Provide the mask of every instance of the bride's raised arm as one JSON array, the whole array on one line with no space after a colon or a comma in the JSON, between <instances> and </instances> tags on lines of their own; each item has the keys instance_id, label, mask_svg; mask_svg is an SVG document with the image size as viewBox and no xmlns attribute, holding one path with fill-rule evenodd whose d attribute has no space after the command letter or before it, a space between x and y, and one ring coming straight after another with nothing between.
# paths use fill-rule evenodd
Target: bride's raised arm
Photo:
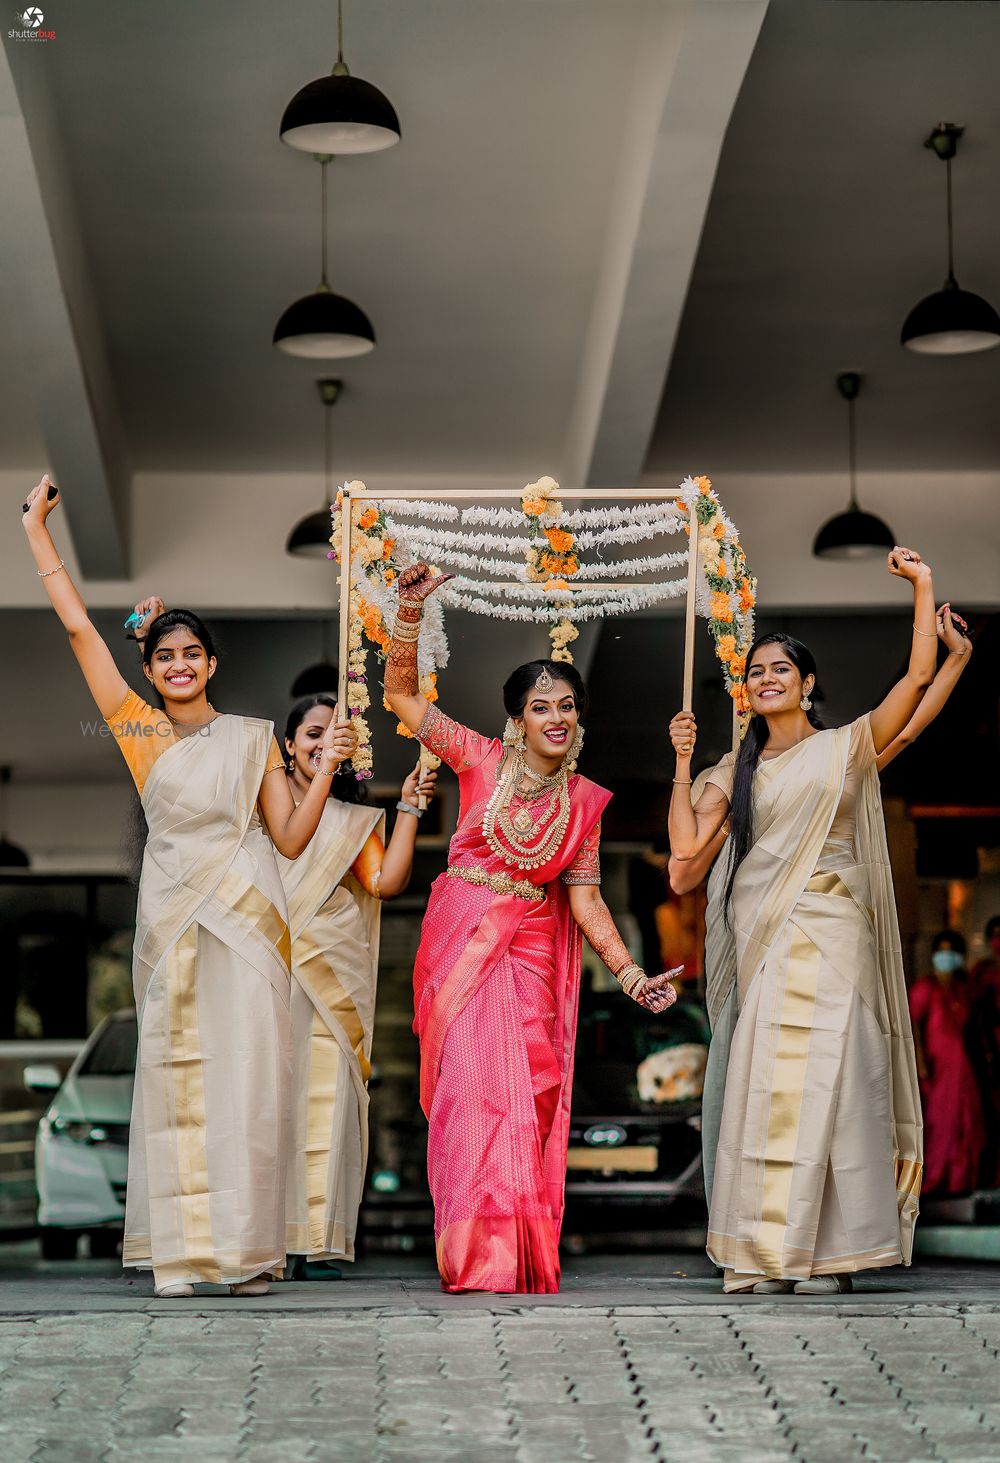
<instances>
[{"instance_id":1,"label":"bride's raised arm","mask_svg":"<svg viewBox=\"0 0 1000 1463\"><path fill-rule=\"evenodd\" d=\"M432 576L428 564L421 562L407 568L400 574L398 582L399 604L386 663L384 686L386 697L396 715L411 732L417 732L430 704L419 691L419 677L417 661L417 645L425 600L434 591L454 576L448 575Z\"/></svg>"}]
</instances>

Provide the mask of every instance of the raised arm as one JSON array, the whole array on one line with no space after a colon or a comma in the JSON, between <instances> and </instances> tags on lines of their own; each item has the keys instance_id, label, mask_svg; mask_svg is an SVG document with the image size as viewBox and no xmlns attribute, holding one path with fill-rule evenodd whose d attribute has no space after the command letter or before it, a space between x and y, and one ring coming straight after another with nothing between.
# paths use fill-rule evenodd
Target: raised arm
<instances>
[{"instance_id":1,"label":"raised arm","mask_svg":"<svg viewBox=\"0 0 1000 1463\"><path fill-rule=\"evenodd\" d=\"M399 897L407 888L412 874L413 860L420 816L419 801L422 796L428 799L434 796L437 772L426 768L419 762L402 784L400 803L413 810L406 813L397 803L397 813L391 837L385 848L376 832L370 835L351 868L353 875L368 893L384 901Z\"/></svg>"},{"instance_id":2,"label":"raised arm","mask_svg":"<svg viewBox=\"0 0 1000 1463\"><path fill-rule=\"evenodd\" d=\"M699 853L688 859L681 859L671 854L668 864L668 873L671 890L678 895L684 895L696 889L708 875L717 857L724 846L728 835L726 829L722 827Z\"/></svg>"},{"instance_id":3,"label":"raised arm","mask_svg":"<svg viewBox=\"0 0 1000 1463\"><path fill-rule=\"evenodd\" d=\"M386 663L384 685L386 697L396 715L411 732L417 731L430 703L419 691L419 679L417 649L424 603L429 594L453 577L449 575L432 576L428 564L420 562L407 568L400 574L398 582L399 604Z\"/></svg>"},{"instance_id":4,"label":"raised arm","mask_svg":"<svg viewBox=\"0 0 1000 1463\"><path fill-rule=\"evenodd\" d=\"M697 857L711 844L727 819L729 812L729 800L720 787L710 782L696 802L692 803L692 787L691 768L697 733L695 719L690 712L682 711L671 720L669 733L676 755L676 765L668 817L668 825L671 859L686 861Z\"/></svg>"},{"instance_id":5,"label":"raised arm","mask_svg":"<svg viewBox=\"0 0 1000 1463\"><path fill-rule=\"evenodd\" d=\"M46 474L27 497L27 511L23 513L22 520L37 570L51 603L68 635L71 647L99 711L104 718L112 716L122 704L129 690L106 643L90 620L86 607L53 543L46 520L62 499L57 495L49 499L50 478Z\"/></svg>"},{"instance_id":6,"label":"raised arm","mask_svg":"<svg viewBox=\"0 0 1000 1463\"><path fill-rule=\"evenodd\" d=\"M945 604L937 612L937 636L948 652L935 677L906 726L881 753L877 758L876 765L879 773L920 735L941 711L952 693L967 665L972 652L972 644L965 633L968 628L964 619L951 611L950 605Z\"/></svg>"},{"instance_id":7,"label":"raised arm","mask_svg":"<svg viewBox=\"0 0 1000 1463\"><path fill-rule=\"evenodd\" d=\"M302 801L296 806L283 767L274 768L263 776L259 796L259 807L272 842L281 854L290 859L295 859L303 852L317 829L330 791L330 780L339 765L353 754L357 744L357 736L350 723L335 721L332 717L319 745L321 754L320 765Z\"/></svg>"},{"instance_id":8,"label":"raised arm","mask_svg":"<svg viewBox=\"0 0 1000 1463\"><path fill-rule=\"evenodd\" d=\"M897 546L888 554L887 565L889 573L910 582L913 589L913 629L908 667L903 676L891 689L883 701L871 712L870 723L876 754L881 754L906 727L934 678L937 658L936 616L930 567L923 562L916 551Z\"/></svg>"}]
</instances>

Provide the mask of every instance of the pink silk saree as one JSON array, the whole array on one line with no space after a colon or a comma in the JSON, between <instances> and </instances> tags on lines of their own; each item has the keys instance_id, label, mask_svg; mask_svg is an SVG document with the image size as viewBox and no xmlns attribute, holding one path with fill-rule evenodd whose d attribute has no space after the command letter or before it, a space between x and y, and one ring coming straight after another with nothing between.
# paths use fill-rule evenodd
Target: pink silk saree
<instances>
[{"instance_id":1,"label":"pink silk saree","mask_svg":"<svg viewBox=\"0 0 1000 1463\"><path fill-rule=\"evenodd\" d=\"M559 1238L562 1218L579 987L581 934L570 912L565 883L598 883L600 818L611 794L579 775L569 778L570 824L554 858L530 874L503 861L483 838L482 819L504 754L503 745L457 725L432 706L418 733L422 742L459 774L460 820L449 850L449 868L469 869L486 878L528 880L538 888L537 901L443 874L433 883L414 969L415 1029L421 1044L421 1105L429 1123L428 1176L434 1202L437 1256L443 1289L450 1291L555 1292L560 1288Z\"/></svg>"}]
</instances>

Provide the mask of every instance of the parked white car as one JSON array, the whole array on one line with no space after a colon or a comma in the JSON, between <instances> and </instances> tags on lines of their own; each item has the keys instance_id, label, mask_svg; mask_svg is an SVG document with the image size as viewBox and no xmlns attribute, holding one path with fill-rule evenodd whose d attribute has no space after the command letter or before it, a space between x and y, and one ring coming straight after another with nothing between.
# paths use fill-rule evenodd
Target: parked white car
<instances>
[{"instance_id":1,"label":"parked white car","mask_svg":"<svg viewBox=\"0 0 1000 1463\"><path fill-rule=\"evenodd\" d=\"M41 1064L25 1067L24 1080L30 1091L55 1093L38 1126L35 1147L35 1164L41 1251L45 1259L73 1259L82 1233L89 1234L92 1256L115 1256L123 1228L129 1126L137 1047L136 1012L129 1010L109 1015L94 1031L63 1080L55 1067Z\"/></svg>"}]
</instances>

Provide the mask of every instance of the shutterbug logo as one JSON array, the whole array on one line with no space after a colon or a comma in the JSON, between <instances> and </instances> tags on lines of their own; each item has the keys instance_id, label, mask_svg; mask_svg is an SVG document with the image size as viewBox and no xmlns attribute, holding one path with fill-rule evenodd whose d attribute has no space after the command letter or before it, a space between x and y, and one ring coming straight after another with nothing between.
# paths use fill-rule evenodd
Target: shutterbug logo
<instances>
[{"instance_id":1,"label":"shutterbug logo","mask_svg":"<svg viewBox=\"0 0 1000 1463\"><path fill-rule=\"evenodd\" d=\"M36 42L55 41L56 31L44 29L45 19L43 10L36 6L31 6L15 13L15 19L19 28L10 30L7 38L11 40Z\"/></svg>"}]
</instances>

